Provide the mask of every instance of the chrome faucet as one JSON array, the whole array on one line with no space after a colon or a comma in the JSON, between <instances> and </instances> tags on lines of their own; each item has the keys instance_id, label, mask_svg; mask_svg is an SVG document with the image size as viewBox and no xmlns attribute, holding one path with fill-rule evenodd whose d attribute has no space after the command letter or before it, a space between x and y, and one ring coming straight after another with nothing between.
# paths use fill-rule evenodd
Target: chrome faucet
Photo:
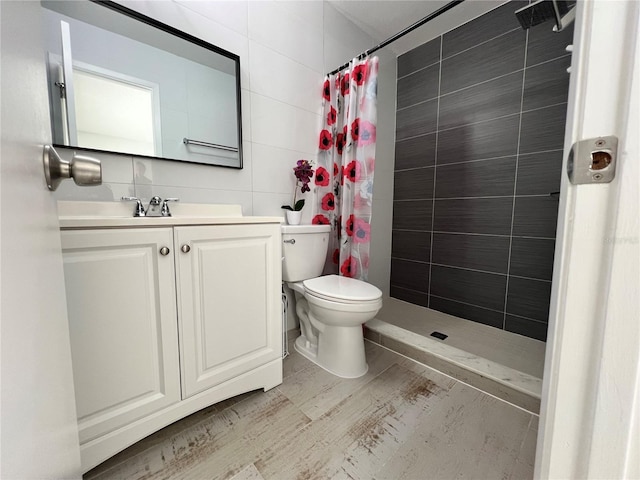
<instances>
[{"instance_id":1,"label":"chrome faucet","mask_svg":"<svg viewBox=\"0 0 640 480\"><path fill-rule=\"evenodd\" d=\"M162 199L158 196L153 196L150 200L149 204L146 210L145 215L149 217L153 217L162 216L161 211L161 205Z\"/></svg>"},{"instance_id":2,"label":"chrome faucet","mask_svg":"<svg viewBox=\"0 0 640 480\"><path fill-rule=\"evenodd\" d=\"M161 215L165 217L171 217L172 215L169 209L168 202L175 201L173 202L178 202L180 198L167 198L163 201L161 209Z\"/></svg>"},{"instance_id":3,"label":"chrome faucet","mask_svg":"<svg viewBox=\"0 0 640 480\"><path fill-rule=\"evenodd\" d=\"M135 201L136 203L133 216L136 217L142 217L146 216L146 214L143 206L141 200L136 197L135 197L124 196L120 198L124 201Z\"/></svg>"},{"instance_id":4,"label":"chrome faucet","mask_svg":"<svg viewBox=\"0 0 640 480\"><path fill-rule=\"evenodd\" d=\"M167 198L163 201L159 196L152 197L146 210L144 208L141 200L136 197L123 196L121 200L128 201L136 201L133 217L172 217L171 213L169 209L168 202L174 201L176 202L180 200L177 198Z\"/></svg>"}]
</instances>

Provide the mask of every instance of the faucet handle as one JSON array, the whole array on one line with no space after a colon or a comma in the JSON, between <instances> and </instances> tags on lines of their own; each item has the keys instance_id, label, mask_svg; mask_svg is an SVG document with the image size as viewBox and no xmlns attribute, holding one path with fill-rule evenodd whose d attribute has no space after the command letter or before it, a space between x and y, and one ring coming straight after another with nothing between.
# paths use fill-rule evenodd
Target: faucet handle
<instances>
[{"instance_id":1,"label":"faucet handle","mask_svg":"<svg viewBox=\"0 0 640 480\"><path fill-rule=\"evenodd\" d=\"M136 205L134 209L134 217L143 217L145 216L145 212L144 208L140 199L136 197L123 196L120 200L127 201L137 201Z\"/></svg>"},{"instance_id":2,"label":"faucet handle","mask_svg":"<svg viewBox=\"0 0 640 480\"><path fill-rule=\"evenodd\" d=\"M165 198L165 199L162 204L161 211L161 215L166 217L170 217L172 216L167 202L168 202L172 201L177 202L181 199L177 198Z\"/></svg>"}]
</instances>

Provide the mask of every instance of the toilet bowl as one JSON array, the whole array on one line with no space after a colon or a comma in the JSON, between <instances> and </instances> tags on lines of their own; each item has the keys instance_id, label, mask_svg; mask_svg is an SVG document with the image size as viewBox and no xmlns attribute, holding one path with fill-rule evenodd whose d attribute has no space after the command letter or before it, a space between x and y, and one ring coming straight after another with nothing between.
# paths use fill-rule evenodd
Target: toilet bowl
<instances>
[{"instance_id":1,"label":"toilet bowl","mask_svg":"<svg viewBox=\"0 0 640 480\"><path fill-rule=\"evenodd\" d=\"M300 324L301 334L294 343L296 351L322 368L335 375L344 378L356 378L365 374L368 369L365 356L362 324L375 317L382 305L382 292L374 286L360 280L333 275L320 276L324 266L328 244L330 227L326 225L306 225L302 226L283 226L283 279L296 295L296 313Z\"/></svg>"}]
</instances>

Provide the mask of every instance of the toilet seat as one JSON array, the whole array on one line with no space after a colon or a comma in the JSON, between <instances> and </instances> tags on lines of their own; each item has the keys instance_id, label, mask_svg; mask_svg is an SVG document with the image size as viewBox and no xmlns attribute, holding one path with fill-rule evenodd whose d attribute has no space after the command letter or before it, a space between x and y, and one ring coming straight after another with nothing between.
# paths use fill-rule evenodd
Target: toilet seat
<instances>
[{"instance_id":1,"label":"toilet seat","mask_svg":"<svg viewBox=\"0 0 640 480\"><path fill-rule=\"evenodd\" d=\"M379 302L382 296L382 292L376 287L363 281L351 278L334 275L328 275L303 281L305 294L322 300L344 304L375 304Z\"/></svg>"}]
</instances>

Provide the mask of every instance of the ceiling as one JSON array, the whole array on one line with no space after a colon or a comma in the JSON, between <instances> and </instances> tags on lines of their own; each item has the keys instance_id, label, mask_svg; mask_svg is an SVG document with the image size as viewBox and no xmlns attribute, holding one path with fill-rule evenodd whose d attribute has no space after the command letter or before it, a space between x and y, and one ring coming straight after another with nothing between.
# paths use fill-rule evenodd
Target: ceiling
<instances>
[{"instance_id":1,"label":"ceiling","mask_svg":"<svg viewBox=\"0 0 640 480\"><path fill-rule=\"evenodd\" d=\"M370 34L378 43L383 41L447 4L450 0L328 0L337 10L366 32ZM466 0L430 22L391 44L389 48L399 55L448 31L502 4L506 0Z\"/></svg>"}]
</instances>

